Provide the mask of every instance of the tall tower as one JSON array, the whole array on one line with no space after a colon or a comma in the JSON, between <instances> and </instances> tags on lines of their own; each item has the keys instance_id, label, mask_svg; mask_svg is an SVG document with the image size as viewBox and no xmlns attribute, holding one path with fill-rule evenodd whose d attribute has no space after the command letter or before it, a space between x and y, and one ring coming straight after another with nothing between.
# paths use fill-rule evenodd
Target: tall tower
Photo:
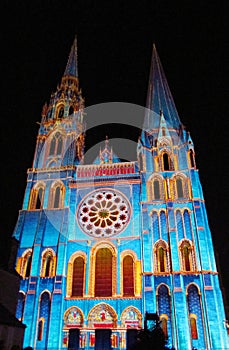
<instances>
[{"instance_id":1,"label":"tall tower","mask_svg":"<svg viewBox=\"0 0 229 350\"><path fill-rule=\"evenodd\" d=\"M79 87L77 63L77 44L75 38L66 68L60 84L47 105L43 109L34 158L33 167L29 169L23 207L19 214L14 236L20 243L17 260L17 270L22 277L17 310L17 316L26 326L24 346L31 346L37 349L105 349L130 349L138 329L142 328L145 313L157 313L170 348L174 347L179 350L227 349L227 335L224 323L225 316L214 256L212 243L199 176L196 168L194 147L189 134L180 122L155 46L153 52L148 97L148 102L142 134L139 140L137 152L138 162L121 162L110 147L108 138L93 164L83 165L85 127L83 121L84 102Z\"/></svg>"}]
</instances>

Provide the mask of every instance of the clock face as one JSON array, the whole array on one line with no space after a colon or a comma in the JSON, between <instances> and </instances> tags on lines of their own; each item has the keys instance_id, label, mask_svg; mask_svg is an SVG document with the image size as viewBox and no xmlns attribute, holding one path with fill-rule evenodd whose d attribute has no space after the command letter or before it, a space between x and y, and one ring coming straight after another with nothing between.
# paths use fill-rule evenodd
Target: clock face
<instances>
[{"instance_id":1,"label":"clock face","mask_svg":"<svg viewBox=\"0 0 229 350\"><path fill-rule=\"evenodd\" d=\"M127 226L129 222L131 210L130 204L127 198L120 192L116 190L108 189L104 189L100 190L96 190L84 197L79 207L78 212L78 219L80 226L84 232L91 236L99 238L102 237L110 237L117 234L121 233Z\"/></svg>"}]
</instances>

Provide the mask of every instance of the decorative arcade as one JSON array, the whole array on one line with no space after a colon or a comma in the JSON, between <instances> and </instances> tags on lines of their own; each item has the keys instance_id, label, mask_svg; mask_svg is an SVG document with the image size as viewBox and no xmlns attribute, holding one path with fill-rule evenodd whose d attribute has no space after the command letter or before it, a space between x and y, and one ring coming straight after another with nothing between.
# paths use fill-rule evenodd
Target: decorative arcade
<instances>
[{"instance_id":1,"label":"decorative arcade","mask_svg":"<svg viewBox=\"0 0 229 350\"><path fill-rule=\"evenodd\" d=\"M75 39L71 49L66 68L60 83L47 104L43 107L32 168L28 169L24 200L13 235L19 242L16 269L22 277L17 309L17 318L26 325L24 346L31 346L35 349L82 349L89 350L130 349L136 338L137 331L144 326L144 314L157 313L169 348L179 350L228 349L227 331L224 323L225 314L203 194L196 164L194 146L190 135L181 123L155 47L153 47L145 120L137 148L137 161L122 162L110 147L108 138L93 164L83 164L85 135L84 112L84 101L79 86L77 56L77 43Z\"/></svg>"}]
</instances>

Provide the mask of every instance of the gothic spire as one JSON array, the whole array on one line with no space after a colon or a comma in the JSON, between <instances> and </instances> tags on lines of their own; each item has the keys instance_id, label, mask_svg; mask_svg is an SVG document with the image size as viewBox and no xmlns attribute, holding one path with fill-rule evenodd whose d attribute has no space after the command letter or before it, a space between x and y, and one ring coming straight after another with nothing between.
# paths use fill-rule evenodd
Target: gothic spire
<instances>
[{"instance_id":1,"label":"gothic spire","mask_svg":"<svg viewBox=\"0 0 229 350\"><path fill-rule=\"evenodd\" d=\"M181 124L171 92L168 85L166 77L156 49L155 45L153 45L153 49L152 56L150 73L148 90L147 103L147 108L151 110L148 111L145 119L144 128L150 130L154 129L159 127L160 121L160 115L163 113L165 119L168 124L168 127L178 129L180 128Z\"/></svg>"},{"instance_id":2,"label":"gothic spire","mask_svg":"<svg viewBox=\"0 0 229 350\"><path fill-rule=\"evenodd\" d=\"M68 60L64 74L64 76L73 76L77 78L78 78L78 72L77 55L77 37L75 36L74 42L73 42L69 56Z\"/></svg>"}]
</instances>

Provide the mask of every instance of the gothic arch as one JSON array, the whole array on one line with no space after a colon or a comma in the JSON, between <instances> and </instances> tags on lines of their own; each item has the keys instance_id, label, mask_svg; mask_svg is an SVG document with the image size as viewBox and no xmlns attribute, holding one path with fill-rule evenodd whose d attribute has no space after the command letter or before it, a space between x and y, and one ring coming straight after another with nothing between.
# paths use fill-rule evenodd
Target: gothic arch
<instances>
[{"instance_id":1,"label":"gothic arch","mask_svg":"<svg viewBox=\"0 0 229 350\"><path fill-rule=\"evenodd\" d=\"M18 294L18 299L16 311L16 317L21 321L22 321L24 312L24 308L25 304L26 295L24 291L20 290Z\"/></svg>"},{"instance_id":2,"label":"gothic arch","mask_svg":"<svg viewBox=\"0 0 229 350\"><path fill-rule=\"evenodd\" d=\"M50 313L51 305L51 295L50 291L46 290L42 291L39 297L38 315L37 324L37 335L36 337L37 341L37 345L38 345L45 348L47 344L46 343L48 338L49 328Z\"/></svg>"},{"instance_id":3,"label":"gothic arch","mask_svg":"<svg viewBox=\"0 0 229 350\"><path fill-rule=\"evenodd\" d=\"M48 135L46 140L45 155L45 166L53 166L51 163L56 162L58 166L58 161L61 157L63 153L64 146L64 142L66 137L66 132L63 128L59 127L57 127L57 128L51 131Z\"/></svg>"},{"instance_id":4,"label":"gothic arch","mask_svg":"<svg viewBox=\"0 0 229 350\"><path fill-rule=\"evenodd\" d=\"M84 321L84 315L81 309L77 306L71 306L65 311L64 316L64 328L78 327L83 327Z\"/></svg>"},{"instance_id":5,"label":"gothic arch","mask_svg":"<svg viewBox=\"0 0 229 350\"><path fill-rule=\"evenodd\" d=\"M174 169L174 161L172 153L170 149L167 148L169 147L165 147L160 151L159 155L159 159L160 169L162 171L173 171Z\"/></svg>"},{"instance_id":6,"label":"gothic arch","mask_svg":"<svg viewBox=\"0 0 229 350\"><path fill-rule=\"evenodd\" d=\"M29 210L38 210L43 208L44 197L45 189L45 183L41 181L38 181L33 187L30 194L29 205Z\"/></svg>"},{"instance_id":7,"label":"gothic arch","mask_svg":"<svg viewBox=\"0 0 229 350\"><path fill-rule=\"evenodd\" d=\"M188 177L182 173L177 173L171 178L172 182L172 189L173 197L176 199L185 199L190 198L190 185Z\"/></svg>"},{"instance_id":8,"label":"gothic arch","mask_svg":"<svg viewBox=\"0 0 229 350\"><path fill-rule=\"evenodd\" d=\"M23 252L21 257L18 257L16 269L19 274L24 278L30 277L32 262L32 254L33 252L31 248L30 248L28 249L27 249Z\"/></svg>"},{"instance_id":9,"label":"gothic arch","mask_svg":"<svg viewBox=\"0 0 229 350\"><path fill-rule=\"evenodd\" d=\"M51 186L49 196L49 200L48 205L49 209L59 209L64 207L64 202L65 190L66 190L64 185L62 181L55 181Z\"/></svg>"},{"instance_id":10,"label":"gothic arch","mask_svg":"<svg viewBox=\"0 0 229 350\"><path fill-rule=\"evenodd\" d=\"M127 328L141 328L142 324L142 315L141 313L136 307L132 306L127 306L122 312L120 318L122 327Z\"/></svg>"},{"instance_id":11,"label":"gothic arch","mask_svg":"<svg viewBox=\"0 0 229 350\"><path fill-rule=\"evenodd\" d=\"M42 276L40 277L51 277L55 276L56 260L56 254L53 249L49 248L46 248L42 253L41 271L40 275Z\"/></svg>"},{"instance_id":12,"label":"gothic arch","mask_svg":"<svg viewBox=\"0 0 229 350\"><path fill-rule=\"evenodd\" d=\"M147 182L147 192L148 200L161 200L165 199L165 186L164 179L162 176L158 175L154 175L149 178Z\"/></svg>"},{"instance_id":13,"label":"gothic arch","mask_svg":"<svg viewBox=\"0 0 229 350\"><path fill-rule=\"evenodd\" d=\"M117 324L117 315L113 307L106 303L101 303L96 305L89 311L88 318L88 323L89 327L95 328L99 327L100 329L104 324L104 327L112 328L116 328Z\"/></svg>"},{"instance_id":14,"label":"gothic arch","mask_svg":"<svg viewBox=\"0 0 229 350\"><path fill-rule=\"evenodd\" d=\"M166 241L165 241L161 239L154 244L154 268L156 273L166 273L170 271L170 262L169 251L169 247Z\"/></svg>"},{"instance_id":15,"label":"gothic arch","mask_svg":"<svg viewBox=\"0 0 229 350\"><path fill-rule=\"evenodd\" d=\"M86 254L82 251L78 251L74 253L73 253L70 258L68 263L67 274L67 281L66 296L69 297L73 297L72 294L73 279L74 267L74 261L78 258L82 258L84 263L83 280L83 291L82 296L84 295L86 278Z\"/></svg>"},{"instance_id":16,"label":"gothic arch","mask_svg":"<svg viewBox=\"0 0 229 350\"><path fill-rule=\"evenodd\" d=\"M116 279L117 271L117 251L115 247L112 243L107 241L103 241L96 244L95 245L91 250L90 259L90 277L89 290L89 294L94 297L95 295L96 279L95 275L97 274L95 273L96 267L96 260L97 252L101 249L108 249L111 253L112 264L111 269L111 276L112 284L111 288L112 290L111 294L114 295L116 294L117 284L117 277Z\"/></svg>"},{"instance_id":17,"label":"gothic arch","mask_svg":"<svg viewBox=\"0 0 229 350\"><path fill-rule=\"evenodd\" d=\"M197 346L196 342L200 341L201 345L205 343L204 328L204 322L202 305L201 298L201 294L199 286L195 283L189 283L186 289L187 300L188 314L190 330L190 336L192 344Z\"/></svg>"},{"instance_id":18,"label":"gothic arch","mask_svg":"<svg viewBox=\"0 0 229 350\"><path fill-rule=\"evenodd\" d=\"M161 322L161 326L165 336L168 340L169 337L171 342L172 334L172 321L171 300L171 294L170 289L166 284L162 283L160 284L159 284L156 290L157 302L157 307L159 318Z\"/></svg>"},{"instance_id":19,"label":"gothic arch","mask_svg":"<svg viewBox=\"0 0 229 350\"><path fill-rule=\"evenodd\" d=\"M136 292L137 275L136 274L137 270L136 267L137 257L135 252L131 250L126 250L121 252L120 256L121 260L121 271L120 269L121 275L121 294L124 296L135 296ZM129 261L126 260L129 259Z\"/></svg>"},{"instance_id":20,"label":"gothic arch","mask_svg":"<svg viewBox=\"0 0 229 350\"><path fill-rule=\"evenodd\" d=\"M56 111L55 115L56 119L62 119L64 116L64 103L61 101L56 107Z\"/></svg>"},{"instance_id":21,"label":"gothic arch","mask_svg":"<svg viewBox=\"0 0 229 350\"><path fill-rule=\"evenodd\" d=\"M179 250L180 260L181 270L185 272L192 272L196 270L196 263L195 258L194 247L193 242L187 239L182 239L179 243Z\"/></svg>"}]
</instances>

